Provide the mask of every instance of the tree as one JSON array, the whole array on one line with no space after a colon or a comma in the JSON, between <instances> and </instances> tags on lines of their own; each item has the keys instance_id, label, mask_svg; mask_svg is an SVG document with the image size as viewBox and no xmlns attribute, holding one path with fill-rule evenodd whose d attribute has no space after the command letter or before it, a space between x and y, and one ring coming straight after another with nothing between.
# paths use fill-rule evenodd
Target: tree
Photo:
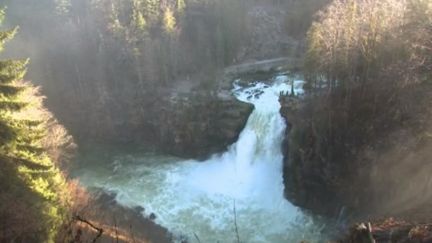
<instances>
[{"instance_id":1,"label":"tree","mask_svg":"<svg viewBox=\"0 0 432 243\"><path fill-rule=\"evenodd\" d=\"M308 31L308 48L305 66L308 79L315 93L305 99L303 106L288 115L297 119L293 124L290 134L289 161L286 171L290 190L324 192L320 195L314 193L314 201L309 201L309 194L300 200L308 207L318 207L314 202L327 200L329 194L335 201L326 205L331 210L320 208L321 210L333 213L336 208L332 205L343 205L358 212L371 210L378 205L385 205L390 197L393 201L396 195L386 195L389 191L385 184L400 186L400 179L393 181L385 179L379 184L372 180L370 174L389 176L388 167L409 168L417 167L412 161L420 164L425 162L410 158L406 160L401 159L403 166L398 161L390 165L383 154L391 154L392 162L399 150L419 152L422 143L410 145L410 139L421 140L430 131L430 94L432 90L430 85L432 65L431 59L432 41L432 2L428 0L367 0L363 1L351 0L334 0L325 11L321 12L318 19ZM304 183L306 177L315 183Z\"/></svg>"},{"instance_id":2,"label":"tree","mask_svg":"<svg viewBox=\"0 0 432 243\"><path fill-rule=\"evenodd\" d=\"M146 21L141 10L141 6L139 1L135 0L134 0L132 4L133 4L132 17L132 24L135 29L139 31L145 31L147 26ZM141 33L137 33L138 35Z\"/></svg>"},{"instance_id":3,"label":"tree","mask_svg":"<svg viewBox=\"0 0 432 243\"><path fill-rule=\"evenodd\" d=\"M173 12L170 8L166 8L163 15L163 27L164 31L168 34L172 34L174 32L176 25L176 20Z\"/></svg>"},{"instance_id":4,"label":"tree","mask_svg":"<svg viewBox=\"0 0 432 243\"><path fill-rule=\"evenodd\" d=\"M22 81L26 72L26 66L29 60L0 60L0 161L2 165L0 169L0 180L2 187L0 191L0 197L7 201L8 207L0 207L1 222L0 229L0 241L41 242L54 242L57 229L62 224L62 217L66 211L65 204L68 200L65 191L66 181L58 167L48 155L48 148L45 142L47 131L52 124L48 122L53 119L51 114L42 106L43 97L39 95L38 89L27 82ZM0 32L0 49L3 50L4 44L16 34L17 28ZM4 10L0 10L0 23L4 18Z\"/></svg>"},{"instance_id":5,"label":"tree","mask_svg":"<svg viewBox=\"0 0 432 243\"><path fill-rule=\"evenodd\" d=\"M184 11L186 7L186 5L185 0L177 0L177 5L176 3L177 11L178 13L182 14Z\"/></svg>"},{"instance_id":6,"label":"tree","mask_svg":"<svg viewBox=\"0 0 432 243\"><path fill-rule=\"evenodd\" d=\"M324 76L328 83L327 87L331 90L337 86L346 87L373 79L380 75L380 71L400 60L407 60L406 51L408 47L402 37L402 32L404 24L407 2L393 0L375 1L335 0L326 10L320 13L318 21L314 23L308 33L308 50L306 58L306 67L308 74L317 77Z\"/></svg>"},{"instance_id":7,"label":"tree","mask_svg":"<svg viewBox=\"0 0 432 243\"><path fill-rule=\"evenodd\" d=\"M429 0L417 0L415 1L410 1L408 5L408 20L405 26L407 34L406 36L411 44L410 57L410 61L411 63L410 68L421 74L420 80L431 80L432 76L432 29L429 27L432 26L432 2Z\"/></svg>"}]
</instances>

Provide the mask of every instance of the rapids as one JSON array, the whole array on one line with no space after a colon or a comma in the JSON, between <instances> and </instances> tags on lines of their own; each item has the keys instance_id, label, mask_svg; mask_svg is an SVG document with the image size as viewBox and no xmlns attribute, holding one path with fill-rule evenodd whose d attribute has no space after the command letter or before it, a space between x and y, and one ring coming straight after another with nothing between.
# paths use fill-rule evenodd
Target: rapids
<instances>
[{"instance_id":1,"label":"rapids","mask_svg":"<svg viewBox=\"0 0 432 243\"><path fill-rule=\"evenodd\" d=\"M99 188L116 193L116 199L120 204L132 207L139 206L145 208L144 215L155 213L156 222L172 231L179 241L185 238L192 242L197 242L196 237L202 242L237 242L237 230L240 242L257 243L266 243L299 242L304 239L314 243L320 239L320 226L283 197L284 188L282 176L283 157L281 150L283 136L286 126L279 112L280 106L278 99L281 92L290 92L292 83L296 94L303 94L302 80L290 81L285 75L274 78L271 83L257 82L245 88L234 83L233 93L240 101L252 103L255 107L237 141L228 148L226 152L214 155L206 161L200 162L192 160L184 161L171 157L151 154L138 155L122 154L113 157L111 161L104 161L97 165L80 166L74 173L85 186Z\"/></svg>"}]
</instances>

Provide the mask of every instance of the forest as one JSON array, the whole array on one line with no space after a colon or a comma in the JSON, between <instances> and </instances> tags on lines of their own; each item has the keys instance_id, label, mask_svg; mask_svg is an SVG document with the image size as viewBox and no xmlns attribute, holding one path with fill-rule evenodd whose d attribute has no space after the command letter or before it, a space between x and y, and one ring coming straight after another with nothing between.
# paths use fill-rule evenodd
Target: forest
<instances>
[{"instance_id":1,"label":"forest","mask_svg":"<svg viewBox=\"0 0 432 243\"><path fill-rule=\"evenodd\" d=\"M0 242L185 242L269 243L322 242L337 243L432 242L432 237L432 31L432 0L0 0Z\"/></svg>"}]
</instances>

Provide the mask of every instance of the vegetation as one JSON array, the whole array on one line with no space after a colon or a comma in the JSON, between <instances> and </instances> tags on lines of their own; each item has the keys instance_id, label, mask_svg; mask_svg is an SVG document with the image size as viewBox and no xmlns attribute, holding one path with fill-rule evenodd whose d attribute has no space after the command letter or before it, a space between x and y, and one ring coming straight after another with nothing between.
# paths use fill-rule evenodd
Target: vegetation
<instances>
[{"instance_id":1,"label":"vegetation","mask_svg":"<svg viewBox=\"0 0 432 243\"><path fill-rule=\"evenodd\" d=\"M66 186L66 181L59 169L59 163L64 161L67 155L65 148L69 146L70 138L65 131L56 121L53 117L43 106L42 102L43 98L39 93L38 89L27 82L23 81L28 60L1 60L0 65L0 159L1 163L0 174L0 182L1 186L0 193L0 242L54 242L58 230L67 212L67 205L71 201L65 190ZM3 49L5 43L15 35L17 28L0 32L0 49ZM0 22L4 17L4 10L0 10Z\"/></svg>"},{"instance_id":2,"label":"vegetation","mask_svg":"<svg viewBox=\"0 0 432 243\"><path fill-rule=\"evenodd\" d=\"M432 200L432 195L412 189L415 182L428 183L432 169L427 166L431 156L432 112L432 0L276 0L270 1L220 0L2 0L0 4L9 6L9 26L21 25L22 30L14 49L28 53L32 60L0 60L0 203L0 242L48 242L74 240L70 221L94 222L72 214L88 195L77 184L69 182L61 170L71 158L72 138L45 107L42 92L48 96L47 104L78 139L144 144L130 138L137 137L180 154L201 155L198 150L218 144L225 148L236 136L238 115L249 114L250 107L236 108L227 95L219 93L217 80L227 66L258 59L302 54L304 38L306 42L304 69L308 94L297 107L285 107L283 111L292 124L285 173L287 196L297 204L324 214L338 215L348 211L360 215L407 210L409 199L416 198L417 203L408 207L425 208ZM0 50L14 37L18 28L0 32ZM24 80L28 65L33 79L39 82L43 90ZM16 56L13 50L4 50L4 56ZM219 122L220 116L233 118ZM6 13L0 11L0 21Z\"/></svg>"},{"instance_id":3,"label":"vegetation","mask_svg":"<svg viewBox=\"0 0 432 243\"><path fill-rule=\"evenodd\" d=\"M305 34L311 26L314 19L315 14L324 7L332 1L328 0L307 0L305 1L292 1L292 2L288 9L288 13L286 19L286 27L290 35L299 37L303 39Z\"/></svg>"},{"instance_id":4,"label":"vegetation","mask_svg":"<svg viewBox=\"0 0 432 243\"><path fill-rule=\"evenodd\" d=\"M295 198L300 202L316 208L326 213L337 214L342 207L346 206L360 212L375 210L377 205L383 204L397 188L396 181L402 179L384 175L387 169L382 166L385 160L384 152L414 150L427 143L426 134L430 133L430 97L432 89L430 82L431 67L430 58L432 36L430 30L432 5L430 1L417 0L407 1L397 1L391 0L375 1L336 0L320 13L318 21L314 23L308 33L308 46L305 67L308 84L312 94L306 101L305 107L295 112L298 116L292 132L290 148L290 167L286 172L297 174L287 179L295 190L316 192L320 197L330 201L330 205L318 205L320 201L304 198ZM425 162L423 158L415 162L401 154L401 159L394 166L400 162L406 163L399 168L407 168L415 163L420 169ZM313 178L314 182L305 180L304 176ZM383 176L379 180L375 180L377 175Z\"/></svg>"},{"instance_id":5,"label":"vegetation","mask_svg":"<svg viewBox=\"0 0 432 243\"><path fill-rule=\"evenodd\" d=\"M225 66L257 58L273 58L301 52L301 47L297 46L298 39L302 39L311 20L313 12L325 4L326 0L293 1L289 0L274 1L218 0L125 0L43 0L37 1L17 0L2 0L9 10L8 21L13 25L21 25L21 33L15 45L27 53L33 59L29 70L31 78L41 85L48 98L47 105L70 130L76 139L122 141L120 134L137 134L127 129L136 125L150 126L160 120L153 104L170 95L185 83L191 86L203 86L213 89L218 87L216 82ZM299 27L288 30L285 25Z\"/></svg>"},{"instance_id":6,"label":"vegetation","mask_svg":"<svg viewBox=\"0 0 432 243\"><path fill-rule=\"evenodd\" d=\"M176 121L159 110L154 104L166 105L171 89L175 89L177 81L195 82L196 87L210 89L218 88L214 81L225 66L243 61L255 50L249 47L251 37L256 31L250 21L250 11L265 9L270 4L243 0L234 1L228 0L89 0L2 0L0 4L8 7L7 25L21 27L20 34L5 52L3 56L30 56L33 60L6 60L0 62L0 160L3 164L0 170L0 219L0 241L47 242L74 240L80 226L75 225L77 208L84 207L87 195L77 184L68 181L62 170L71 157L72 138L45 107L42 92L50 98L46 102L75 134L84 134L94 139L106 132L114 140L123 126L136 126L143 131L147 125L154 134L163 130L165 122L189 128L179 137L194 141L187 132L194 129L192 125ZM311 5L305 4L298 7L309 16L304 25L301 15L286 19L286 24L294 22L300 26L280 35L295 34L296 38L302 38L313 13L324 1L310 0ZM214 123L212 108L221 106L213 100L216 96L206 97L209 92L205 90L206 99L192 100L205 112L197 113L191 108L184 114L176 114L181 117L198 115L207 122L203 130ZM16 34L18 28L0 33L1 47ZM43 90L24 80L28 65L30 77L43 86ZM277 1L277 6L282 8L296 3L288 1ZM267 19L268 15L257 15L257 19ZM100 128L106 129L96 134L92 131ZM220 134L209 134L217 139ZM267 25L274 24L272 18ZM129 136L122 130L123 137ZM176 133L167 129L166 133ZM229 133L230 138L237 135ZM2 21L5 13L1 12Z\"/></svg>"}]
</instances>

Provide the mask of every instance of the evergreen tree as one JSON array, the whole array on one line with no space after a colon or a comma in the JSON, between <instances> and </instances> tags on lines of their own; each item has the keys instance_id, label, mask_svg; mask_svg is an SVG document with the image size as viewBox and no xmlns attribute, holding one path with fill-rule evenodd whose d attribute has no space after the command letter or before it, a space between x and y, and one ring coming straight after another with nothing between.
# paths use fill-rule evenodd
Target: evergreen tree
<instances>
[{"instance_id":1,"label":"evergreen tree","mask_svg":"<svg viewBox=\"0 0 432 243\"><path fill-rule=\"evenodd\" d=\"M48 120L52 118L49 112L44 109L42 102L43 98L38 94L38 89L23 81L28 60L0 60L0 161L2 165L0 169L0 180L2 187L0 191L0 198L8 202L0 207L0 215L2 223L0 225L0 241L37 242L54 242L57 228L61 223L62 215L65 211L63 205L67 199L60 196L64 190L66 182L60 171L47 154L47 150L43 143L47 135ZM12 39L18 28L16 28L12 30L0 32L0 49L2 50L6 41ZM4 10L0 10L0 23L4 18Z\"/></svg>"},{"instance_id":2,"label":"evergreen tree","mask_svg":"<svg viewBox=\"0 0 432 243\"><path fill-rule=\"evenodd\" d=\"M164 13L163 18L163 27L164 31L168 34L170 34L175 30L176 24L176 19L175 19L173 11L169 8L167 8Z\"/></svg>"},{"instance_id":3,"label":"evergreen tree","mask_svg":"<svg viewBox=\"0 0 432 243\"><path fill-rule=\"evenodd\" d=\"M177 5L176 3L177 8L177 12L181 14L183 13L186 7L186 5L185 0L177 0Z\"/></svg>"}]
</instances>

